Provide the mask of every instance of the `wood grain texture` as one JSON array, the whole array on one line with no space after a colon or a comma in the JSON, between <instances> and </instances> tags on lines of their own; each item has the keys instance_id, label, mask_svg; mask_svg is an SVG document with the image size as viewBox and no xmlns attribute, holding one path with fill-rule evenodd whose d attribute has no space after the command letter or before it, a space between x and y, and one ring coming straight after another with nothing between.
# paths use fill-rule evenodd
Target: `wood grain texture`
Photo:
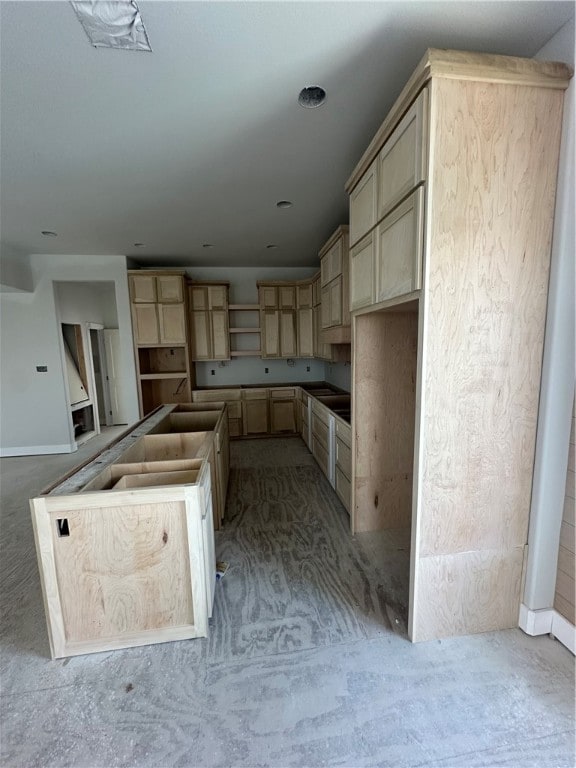
<instances>
[{"instance_id":1,"label":"wood grain texture","mask_svg":"<svg viewBox=\"0 0 576 768\"><path fill-rule=\"evenodd\" d=\"M533 465L562 104L562 92L523 87L444 80L432 83L431 108L431 180L427 215L429 230L424 343L428 362L424 375L423 438L425 442L421 500L420 556L485 549L508 550L526 542Z\"/></svg>"},{"instance_id":2,"label":"wood grain texture","mask_svg":"<svg viewBox=\"0 0 576 768\"><path fill-rule=\"evenodd\" d=\"M412 512L412 493L417 335L418 317L415 313L381 312L355 317L354 324L353 448L354 466L352 480L352 524L354 532L404 527L410 524Z\"/></svg>"},{"instance_id":3,"label":"wood grain texture","mask_svg":"<svg viewBox=\"0 0 576 768\"><path fill-rule=\"evenodd\" d=\"M505 83L556 89L567 89L574 71L566 64L555 62L543 62L538 60L462 51L434 49L428 49L403 89L346 183L346 190L351 194L382 147L427 81L432 77L451 78L491 83Z\"/></svg>"},{"instance_id":4,"label":"wood grain texture","mask_svg":"<svg viewBox=\"0 0 576 768\"><path fill-rule=\"evenodd\" d=\"M518 547L505 552L489 550L438 556L421 557L418 562L418 588L415 594L414 613L416 620L411 639L415 642L500 629L517 627L524 547Z\"/></svg>"}]
</instances>

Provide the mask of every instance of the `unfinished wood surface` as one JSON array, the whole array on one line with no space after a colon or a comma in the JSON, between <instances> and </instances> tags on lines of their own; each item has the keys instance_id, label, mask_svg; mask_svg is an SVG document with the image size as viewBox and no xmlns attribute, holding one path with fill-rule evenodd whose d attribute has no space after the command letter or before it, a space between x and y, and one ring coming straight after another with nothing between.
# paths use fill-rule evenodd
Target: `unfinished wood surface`
<instances>
[{"instance_id":1,"label":"unfinished wood surface","mask_svg":"<svg viewBox=\"0 0 576 768\"><path fill-rule=\"evenodd\" d=\"M424 189L419 188L400 204L378 224L375 237L375 288L374 303L412 293L421 287L423 235L423 211Z\"/></svg>"},{"instance_id":2,"label":"unfinished wood surface","mask_svg":"<svg viewBox=\"0 0 576 768\"><path fill-rule=\"evenodd\" d=\"M314 351L313 318L313 309L311 308L301 308L297 310L297 338L298 348L297 353L299 358L312 358Z\"/></svg>"},{"instance_id":3,"label":"unfinished wood surface","mask_svg":"<svg viewBox=\"0 0 576 768\"><path fill-rule=\"evenodd\" d=\"M562 105L561 91L449 80L432 83L431 138L431 182L428 211L429 243L424 343L428 363L424 372L425 402L422 428L426 446L423 456L419 556L487 549L508 550L526 543L534 453Z\"/></svg>"},{"instance_id":4,"label":"unfinished wood surface","mask_svg":"<svg viewBox=\"0 0 576 768\"><path fill-rule=\"evenodd\" d=\"M160 339L158 317L157 304L132 304L131 308L134 339L135 345L154 345L160 343Z\"/></svg>"},{"instance_id":5,"label":"unfinished wood surface","mask_svg":"<svg viewBox=\"0 0 576 768\"><path fill-rule=\"evenodd\" d=\"M377 177L376 173L377 159L375 159L350 194L350 225L349 234L351 247L361 239L375 226L377 219Z\"/></svg>"},{"instance_id":6,"label":"unfinished wood surface","mask_svg":"<svg viewBox=\"0 0 576 768\"><path fill-rule=\"evenodd\" d=\"M375 302L375 232L370 232L362 241L357 243L350 251L350 309L354 310L369 306Z\"/></svg>"},{"instance_id":7,"label":"unfinished wood surface","mask_svg":"<svg viewBox=\"0 0 576 768\"><path fill-rule=\"evenodd\" d=\"M280 324L279 311L275 309L267 309L260 312L261 342L261 346L262 358L272 358L280 356Z\"/></svg>"},{"instance_id":8,"label":"unfinished wood surface","mask_svg":"<svg viewBox=\"0 0 576 768\"><path fill-rule=\"evenodd\" d=\"M251 390L244 391L245 398L242 404L243 408L243 433L245 436L267 434L269 431L269 419L268 398L266 393L265 397L257 396L257 393ZM252 393L254 393L255 397L251 397Z\"/></svg>"},{"instance_id":9,"label":"unfinished wood surface","mask_svg":"<svg viewBox=\"0 0 576 768\"><path fill-rule=\"evenodd\" d=\"M296 402L292 397L285 399L271 399L270 404L270 430L272 434L276 434L287 433L292 434L296 432Z\"/></svg>"},{"instance_id":10,"label":"unfinished wood surface","mask_svg":"<svg viewBox=\"0 0 576 768\"><path fill-rule=\"evenodd\" d=\"M129 274L129 289L131 302L136 303L154 303L157 301L156 282L156 276L148 274Z\"/></svg>"},{"instance_id":11,"label":"unfinished wood surface","mask_svg":"<svg viewBox=\"0 0 576 768\"><path fill-rule=\"evenodd\" d=\"M357 532L409 526L412 514L412 482L414 447L415 395L418 316L414 313L395 313L380 312L354 318L353 340L354 362L353 446L352 531Z\"/></svg>"},{"instance_id":12,"label":"unfinished wood surface","mask_svg":"<svg viewBox=\"0 0 576 768\"><path fill-rule=\"evenodd\" d=\"M414 611L417 621L410 638L415 642L473 633L517 627L524 547L516 547L504 552L492 550L466 552L444 556L433 556L420 558L419 565L418 587L415 593Z\"/></svg>"},{"instance_id":13,"label":"unfinished wood surface","mask_svg":"<svg viewBox=\"0 0 576 768\"><path fill-rule=\"evenodd\" d=\"M196 482L199 473L198 470L180 470L178 471L161 471L155 472L147 471L143 473L129 473L122 476L117 480L113 487L114 490L121 490L135 488L142 488L155 487L167 485L183 485Z\"/></svg>"},{"instance_id":14,"label":"unfinished wood surface","mask_svg":"<svg viewBox=\"0 0 576 768\"><path fill-rule=\"evenodd\" d=\"M161 303L180 303L184 302L184 277L177 275L158 275L156 278L156 283L157 301Z\"/></svg>"},{"instance_id":15,"label":"unfinished wood surface","mask_svg":"<svg viewBox=\"0 0 576 768\"><path fill-rule=\"evenodd\" d=\"M185 308L184 304L157 304L158 312L160 344L185 344L187 341Z\"/></svg>"},{"instance_id":16,"label":"unfinished wood surface","mask_svg":"<svg viewBox=\"0 0 576 768\"><path fill-rule=\"evenodd\" d=\"M155 410L160 404L179 403L184 403L190 401L191 383L189 376L182 375L181 377L156 378L152 379L141 379L140 383L142 402L142 408L144 415L148 414Z\"/></svg>"},{"instance_id":17,"label":"unfinished wood surface","mask_svg":"<svg viewBox=\"0 0 576 768\"><path fill-rule=\"evenodd\" d=\"M202 361L212 359L212 343L210 325L210 315L209 311L199 311L195 310L190 313L191 334L191 348L192 352L191 359L194 361Z\"/></svg>"},{"instance_id":18,"label":"unfinished wood surface","mask_svg":"<svg viewBox=\"0 0 576 768\"><path fill-rule=\"evenodd\" d=\"M377 220L382 219L412 190L426 178L427 141L426 131L427 121L428 91L424 88L386 142L379 154L377 164L378 202Z\"/></svg>"},{"instance_id":19,"label":"unfinished wood surface","mask_svg":"<svg viewBox=\"0 0 576 768\"><path fill-rule=\"evenodd\" d=\"M559 546L556 584L554 602L555 609L569 621L575 625L575 612L576 592L575 581L576 575L575 534L574 519L576 502L574 496L574 453L575 445L574 410L573 406L570 440L566 490L560 541Z\"/></svg>"},{"instance_id":20,"label":"unfinished wood surface","mask_svg":"<svg viewBox=\"0 0 576 768\"><path fill-rule=\"evenodd\" d=\"M352 173L345 186L346 190L351 193L359 182L398 123L427 81L432 77L462 79L490 83L505 83L563 90L567 88L573 73L570 67L562 63L481 53L432 48L427 50Z\"/></svg>"},{"instance_id":21,"label":"unfinished wood surface","mask_svg":"<svg viewBox=\"0 0 576 768\"><path fill-rule=\"evenodd\" d=\"M212 410L192 412L175 412L166 417L152 432L156 434L174 432L193 432L213 430L216 426L220 417L220 407L216 410Z\"/></svg>"},{"instance_id":22,"label":"unfinished wood surface","mask_svg":"<svg viewBox=\"0 0 576 768\"><path fill-rule=\"evenodd\" d=\"M227 309L212 309L211 314L212 359L217 360L226 360L230 359L229 331L228 317L228 313Z\"/></svg>"},{"instance_id":23,"label":"unfinished wood surface","mask_svg":"<svg viewBox=\"0 0 576 768\"><path fill-rule=\"evenodd\" d=\"M153 434L143 436L130 448L122 455L121 459L124 463L192 458L196 457L210 433L206 432L162 434L158 435Z\"/></svg>"},{"instance_id":24,"label":"unfinished wood surface","mask_svg":"<svg viewBox=\"0 0 576 768\"><path fill-rule=\"evenodd\" d=\"M280 357L290 357L295 358L297 355L296 317L296 312L292 309L280 309Z\"/></svg>"},{"instance_id":25,"label":"unfinished wood surface","mask_svg":"<svg viewBox=\"0 0 576 768\"><path fill-rule=\"evenodd\" d=\"M66 513L70 532L69 537L54 536L55 563L67 643L117 638L121 634L142 632L168 626L193 625L194 619L187 549L185 503L177 503L110 506L93 509L81 509ZM50 514L53 528L56 529L57 511Z\"/></svg>"}]
</instances>

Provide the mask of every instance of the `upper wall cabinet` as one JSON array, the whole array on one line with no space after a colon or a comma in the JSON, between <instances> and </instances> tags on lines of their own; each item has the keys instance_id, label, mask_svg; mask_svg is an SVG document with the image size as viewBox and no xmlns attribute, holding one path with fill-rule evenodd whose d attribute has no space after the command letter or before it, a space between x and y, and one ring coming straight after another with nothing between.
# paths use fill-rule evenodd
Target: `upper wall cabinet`
<instances>
[{"instance_id":1,"label":"upper wall cabinet","mask_svg":"<svg viewBox=\"0 0 576 768\"><path fill-rule=\"evenodd\" d=\"M129 274L129 283L131 299L132 303L184 303L184 283L181 275L172 274L162 275L139 274Z\"/></svg>"},{"instance_id":2,"label":"upper wall cabinet","mask_svg":"<svg viewBox=\"0 0 576 768\"><path fill-rule=\"evenodd\" d=\"M272 283L258 282L260 315L261 353L262 358L292 358L313 356L312 287L311 280L296 283L278 282Z\"/></svg>"},{"instance_id":3,"label":"upper wall cabinet","mask_svg":"<svg viewBox=\"0 0 576 768\"><path fill-rule=\"evenodd\" d=\"M192 283L188 284L190 312L190 328L192 357L192 361L223 360L230 360L228 301L229 283L210 284Z\"/></svg>"},{"instance_id":4,"label":"upper wall cabinet","mask_svg":"<svg viewBox=\"0 0 576 768\"><path fill-rule=\"evenodd\" d=\"M351 298L354 333L352 396L353 419L350 482L352 527L355 532L412 526L408 632L413 641L518 627L532 489L564 91L569 85L572 69L560 63L476 53L431 49L423 58L349 179L352 243L351 256Z\"/></svg>"},{"instance_id":5,"label":"upper wall cabinet","mask_svg":"<svg viewBox=\"0 0 576 768\"><path fill-rule=\"evenodd\" d=\"M320 299L321 305L320 318L322 338L325 343L337 344L350 342L349 280L348 226L340 226L333 234L319 253L321 269L320 284L321 294Z\"/></svg>"}]
</instances>

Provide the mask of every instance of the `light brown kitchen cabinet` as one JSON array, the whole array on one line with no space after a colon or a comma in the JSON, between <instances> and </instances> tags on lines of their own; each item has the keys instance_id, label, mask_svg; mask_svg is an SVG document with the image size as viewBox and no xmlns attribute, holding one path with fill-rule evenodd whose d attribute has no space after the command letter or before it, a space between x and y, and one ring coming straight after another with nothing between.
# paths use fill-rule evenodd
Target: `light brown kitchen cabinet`
<instances>
[{"instance_id":1,"label":"light brown kitchen cabinet","mask_svg":"<svg viewBox=\"0 0 576 768\"><path fill-rule=\"evenodd\" d=\"M128 273L131 307L133 338L138 384L139 403L141 414L145 415L158 406L167 403L181 403L190 401L193 381L193 371L190 366L184 272L158 271L151 272L135 270Z\"/></svg>"},{"instance_id":2,"label":"light brown kitchen cabinet","mask_svg":"<svg viewBox=\"0 0 576 768\"><path fill-rule=\"evenodd\" d=\"M228 424L229 433L230 437L237 437L241 436L243 432L242 425L242 390L239 388L196 390L192 393L194 403L212 403L223 402L227 404Z\"/></svg>"},{"instance_id":3,"label":"light brown kitchen cabinet","mask_svg":"<svg viewBox=\"0 0 576 768\"><path fill-rule=\"evenodd\" d=\"M279 282L272 285L258 282L260 315L261 358L293 358L313 355L312 319L311 302L312 296L310 280L301 283L287 283Z\"/></svg>"},{"instance_id":4,"label":"light brown kitchen cabinet","mask_svg":"<svg viewBox=\"0 0 576 768\"><path fill-rule=\"evenodd\" d=\"M228 301L228 283L216 284L206 284L189 282L188 287L189 296L192 360L197 361L220 360L230 360Z\"/></svg>"},{"instance_id":5,"label":"light brown kitchen cabinet","mask_svg":"<svg viewBox=\"0 0 576 768\"><path fill-rule=\"evenodd\" d=\"M349 269L348 226L341 226L333 234L319 252L321 271L320 281L321 287L321 308L320 317L322 338L325 343L337 344L350 343L351 339L350 328L349 293Z\"/></svg>"},{"instance_id":6,"label":"light brown kitchen cabinet","mask_svg":"<svg viewBox=\"0 0 576 768\"><path fill-rule=\"evenodd\" d=\"M272 388L269 390L270 402L270 430L272 434L277 434L286 433L293 434L297 432L296 423L296 393L294 388Z\"/></svg>"},{"instance_id":7,"label":"light brown kitchen cabinet","mask_svg":"<svg viewBox=\"0 0 576 768\"><path fill-rule=\"evenodd\" d=\"M427 51L349 179L352 242L351 291L353 334L351 524L353 532L411 528L410 577L408 632L413 641L517 627L525 562L533 470L564 90L573 72L562 63L435 49ZM376 217L372 222L373 194L377 190ZM346 493L344 479L336 475L342 494Z\"/></svg>"},{"instance_id":8,"label":"light brown kitchen cabinet","mask_svg":"<svg viewBox=\"0 0 576 768\"><path fill-rule=\"evenodd\" d=\"M247 389L242 391L243 431L244 436L257 435L263 435L268 433L270 428L269 415L268 391L265 387L261 389Z\"/></svg>"}]
</instances>

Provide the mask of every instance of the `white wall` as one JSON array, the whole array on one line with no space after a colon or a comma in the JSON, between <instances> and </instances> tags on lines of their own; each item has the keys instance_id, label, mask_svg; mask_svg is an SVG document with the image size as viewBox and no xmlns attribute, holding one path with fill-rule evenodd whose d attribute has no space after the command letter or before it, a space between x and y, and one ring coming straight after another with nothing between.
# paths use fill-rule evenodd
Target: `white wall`
<instances>
[{"instance_id":1,"label":"white wall","mask_svg":"<svg viewBox=\"0 0 576 768\"><path fill-rule=\"evenodd\" d=\"M118 324L114 286L113 282L92 282L55 282L57 306L60 322L75 324L88 322L101 324L108 328L118 328Z\"/></svg>"},{"instance_id":2,"label":"white wall","mask_svg":"<svg viewBox=\"0 0 576 768\"><path fill-rule=\"evenodd\" d=\"M138 407L135 370L132 343L130 309L125 256L89 256L33 255L30 259L34 289L33 293L3 294L0 306L0 355L0 454L5 455L21 455L29 453L54 453L71 451L73 445L70 432L60 345L60 332L53 281L113 282L122 350L123 367L122 374L125 381L124 405L130 424L138 419ZM48 373L37 373L36 365L47 365Z\"/></svg>"},{"instance_id":3,"label":"white wall","mask_svg":"<svg viewBox=\"0 0 576 768\"><path fill-rule=\"evenodd\" d=\"M215 362L196 363L196 383L197 387L208 386L215 387L227 385L253 384L271 384L313 381L323 381L325 377L325 366L323 361L311 359L294 359L294 366L289 366L286 360L264 360L257 357L233 358L222 366ZM213 268L207 267L197 268L191 267L186 270L189 277L199 281L219 280L230 282L229 296L231 304L258 304L257 280L274 280L295 281L309 278L317 272L319 268L248 268Z\"/></svg>"},{"instance_id":4,"label":"white wall","mask_svg":"<svg viewBox=\"0 0 576 768\"><path fill-rule=\"evenodd\" d=\"M32 276L29 256L21 251L9 247L3 244L0 256L0 289L2 292L23 291L30 291L33 289Z\"/></svg>"},{"instance_id":5,"label":"white wall","mask_svg":"<svg viewBox=\"0 0 576 768\"><path fill-rule=\"evenodd\" d=\"M528 545L529 545L524 598L524 605L531 610L551 608L553 604L559 539L567 464L572 403L574 394L575 356L575 209L574 169L575 165L574 136L575 110L574 79L565 95L563 130L557 195L542 380ZM536 55L536 59L564 61L574 67L574 21L564 26Z\"/></svg>"}]
</instances>

